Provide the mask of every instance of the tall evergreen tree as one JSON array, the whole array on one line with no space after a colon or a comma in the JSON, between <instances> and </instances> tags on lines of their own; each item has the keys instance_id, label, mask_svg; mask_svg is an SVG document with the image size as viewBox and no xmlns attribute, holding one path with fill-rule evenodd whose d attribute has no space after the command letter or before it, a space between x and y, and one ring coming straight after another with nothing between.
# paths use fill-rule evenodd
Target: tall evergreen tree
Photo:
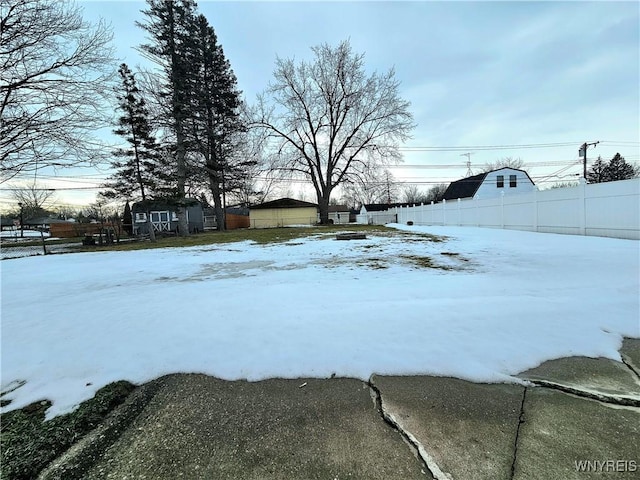
<instances>
[{"instance_id":1,"label":"tall evergreen tree","mask_svg":"<svg viewBox=\"0 0 640 480\"><path fill-rule=\"evenodd\" d=\"M587 179L589 183L600 183L608 181L607 162L602 160L601 156L598 156L597 160L593 164L587 173Z\"/></svg>"},{"instance_id":2,"label":"tall evergreen tree","mask_svg":"<svg viewBox=\"0 0 640 480\"><path fill-rule=\"evenodd\" d=\"M113 132L127 140L128 147L116 150L114 154L118 159L111 164L118 171L108 179L104 196L111 198L138 198L144 201L157 187L160 173L158 167L159 158L158 147L149 120L149 115L145 101L136 83L135 77L126 64L122 63L118 71L122 82L122 92L118 94L119 107L123 114L118 118L118 126Z\"/></svg>"},{"instance_id":3,"label":"tall evergreen tree","mask_svg":"<svg viewBox=\"0 0 640 480\"><path fill-rule=\"evenodd\" d=\"M123 220L123 227L126 232L130 235L133 233L133 219L131 210L129 202L127 201L124 208L123 217L122 222Z\"/></svg>"},{"instance_id":4,"label":"tall evergreen tree","mask_svg":"<svg viewBox=\"0 0 640 480\"><path fill-rule=\"evenodd\" d=\"M619 154L621 153L616 153L607 166L608 181L624 180L636 177L638 174L637 169L632 165L626 162L626 160Z\"/></svg>"},{"instance_id":5,"label":"tall evergreen tree","mask_svg":"<svg viewBox=\"0 0 640 480\"><path fill-rule=\"evenodd\" d=\"M587 174L587 179L589 183L600 183L612 181L623 180L637 177L640 173L639 169L633 165L630 164L617 152L609 162L604 162L601 157L596 160L590 169Z\"/></svg>"},{"instance_id":6,"label":"tall evergreen tree","mask_svg":"<svg viewBox=\"0 0 640 480\"><path fill-rule=\"evenodd\" d=\"M224 220L223 199L229 177L239 166L231 164L231 159L236 134L242 130L239 112L240 101L236 78L225 56L222 48L218 43L216 34L204 15L199 15L196 19L196 31L192 63L193 86L194 88L191 109L191 127L190 131L195 149L203 157L207 180L213 199L218 229L224 229Z\"/></svg>"},{"instance_id":7,"label":"tall evergreen tree","mask_svg":"<svg viewBox=\"0 0 640 480\"><path fill-rule=\"evenodd\" d=\"M167 107L162 115L165 127L171 134L171 146L168 150L173 158L173 176L175 180L178 211L179 234L184 236L189 235L185 204L186 189L189 173L187 162L187 135L189 111L193 95L193 86L190 72L192 67L193 41L192 31L194 23L196 4L193 0L147 0L149 8L143 11L147 21L138 23L149 35L151 42L140 47L145 57L160 66L162 73L158 83L159 93Z\"/></svg>"}]
</instances>

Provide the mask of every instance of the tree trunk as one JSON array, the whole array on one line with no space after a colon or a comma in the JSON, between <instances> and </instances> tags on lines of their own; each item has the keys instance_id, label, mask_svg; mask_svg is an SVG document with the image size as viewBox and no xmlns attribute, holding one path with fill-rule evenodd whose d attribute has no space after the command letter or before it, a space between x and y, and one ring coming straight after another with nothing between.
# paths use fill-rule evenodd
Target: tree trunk
<instances>
[{"instance_id":1,"label":"tree trunk","mask_svg":"<svg viewBox=\"0 0 640 480\"><path fill-rule=\"evenodd\" d=\"M150 211L146 212L147 217L147 221L146 223L149 234L149 238L152 243L156 243L156 238L155 233L152 222L151 223Z\"/></svg>"},{"instance_id":2,"label":"tree trunk","mask_svg":"<svg viewBox=\"0 0 640 480\"><path fill-rule=\"evenodd\" d=\"M185 136L180 115L175 113L176 131L176 171L177 181L178 201L184 201L186 197L185 188L187 177ZM184 237L190 235L188 224L186 207L179 206L177 210L178 224L178 235Z\"/></svg>"},{"instance_id":3,"label":"tree trunk","mask_svg":"<svg viewBox=\"0 0 640 480\"><path fill-rule=\"evenodd\" d=\"M218 180L216 175L210 169L209 178L209 182L214 204L214 208L216 220L216 227L218 231L222 231L226 230L225 220L224 215L224 209L222 203L222 194Z\"/></svg>"},{"instance_id":4,"label":"tree trunk","mask_svg":"<svg viewBox=\"0 0 640 480\"><path fill-rule=\"evenodd\" d=\"M190 234L188 222L187 215L187 208L182 206L177 208L178 226L178 235L183 237L191 235Z\"/></svg>"},{"instance_id":5,"label":"tree trunk","mask_svg":"<svg viewBox=\"0 0 640 480\"><path fill-rule=\"evenodd\" d=\"M322 195L318 197L318 204L320 215L320 224L325 225L329 225L329 208L330 192L327 192Z\"/></svg>"}]
</instances>

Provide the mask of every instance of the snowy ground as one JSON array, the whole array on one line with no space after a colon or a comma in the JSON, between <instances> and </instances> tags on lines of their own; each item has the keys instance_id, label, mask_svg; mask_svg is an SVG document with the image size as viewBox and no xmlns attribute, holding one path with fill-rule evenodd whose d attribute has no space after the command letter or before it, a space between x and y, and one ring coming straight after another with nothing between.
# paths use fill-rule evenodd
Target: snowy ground
<instances>
[{"instance_id":1,"label":"snowy ground","mask_svg":"<svg viewBox=\"0 0 640 480\"><path fill-rule=\"evenodd\" d=\"M601 356L618 360L622 336L640 337L639 275L640 251L638 241L472 228L395 226L414 233L408 236L389 228L389 234L358 241L336 241L333 236L318 236L281 244L259 245L247 242L186 248L106 253L83 253L0 261L2 284L2 392L27 382L2 398L14 399L8 408L17 408L46 397L54 401L49 416L65 413L109 382L124 379L138 384L172 372L200 372L226 379L311 376L349 376L367 379L372 373L449 375L477 381L516 381L510 376L549 359L572 355ZM427 241L419 232L449 236L446 242Z\"/></svg>"},{"instance_id":2,"label":"snowy ground","mask_svg":"<svg viewBox=\"0 0 640 480\"><path fill-rule=\"evenodd\" d=\"M14 229L12 230L6 230L0 231L0 237L4 240L9 240L22 241L25 239L39 239L43 237L47 238L51 235L47 232L43 232L36 230L28 230L26 229L22 231L19 229Z\"/></svg>"}]
</instances>

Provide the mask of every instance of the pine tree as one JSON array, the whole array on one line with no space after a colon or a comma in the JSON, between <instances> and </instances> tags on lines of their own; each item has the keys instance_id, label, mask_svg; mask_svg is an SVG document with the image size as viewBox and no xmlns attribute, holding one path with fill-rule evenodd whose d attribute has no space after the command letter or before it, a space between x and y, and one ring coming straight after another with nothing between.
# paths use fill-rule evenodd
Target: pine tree
<instances>
[{"instance_id":1,"label":"pine tree","mask_svg":"<svg viewBox=\"0 0 640 480\"><path fill-rule=\"evenodd\" d=\"M189 111L193 96L193 87L190 72L192 68L193 40L192 32L194 23L196 4L193 0L147 0L150 9L142 11L146 18L144 23L137 24L149 34L151 42L140 47L146 57L161 67L163 73L158 80L159 94L167 108L162 114L165 126L173 134L172 145L167 150L173 157L173 177L175 181L176 202L180 205L185 203L186 187L190 174L187 162L187 134ZM179 206L178 211L179 234L183 236L189 235L185 206Z\"/></svg>"},{"instance_id":2,"label":"pine tree","mask_svg":"<svg viewBox=\"0 0 640 480\"><path fill-rule=\"evenodd\" d=\"M236 86L236 78L219 44L214 30L202 14L196 18L196 39L192 58L192 65L194 93L191 109L191 128L190 133L197 151L203 158L208 183L213 199L218 229L224 229L223 199L228 183L237 171L239 165L231 165L231 160L236 134L243 129L239 118L240 94Z\"/></svg>"},{"instance_id":3,"label":"pine tree","mask_svg":"<svg viewBox=\"0 0 640 480\"><path fill-rule=\"evenodd\" d=\"M144 98L138 88L133 74L124 62L118 71L122 81L122 93L118 94L119 106L123 113L118 119L118 127L113 131L118 135L122 136L130 146L119 149L113 154L121 160L112 161L112 167L118 171L108 179L104 196L111 198L138 198L144 201L150 192L157 188L159 155L158 146L152 132L149 120L149 115Z\"/></svg>"},{"instance_id":4,"label":"pine tree","mask_svg":"<svg viewBox=\"0 0 640 480\"><path fill-rule=\"evenodd\" d=\"M124 230L130 235L133 233L133 221L132 214L129 202L127 201L124 209L122 221Z\"/></svg>"},{"instance_id":5,"label":"pine tree","mask_svg":"<svg viewBox=\"0 0 640 480\"><path fill-rule=\"evenodd\" d=\"M626 180L637 176L637 172L636 168L632 165L627 163L620 153L616 153L614 157L610 161L606 168L607 172L608 181Z\"/></svg>"},{"instance_id":6,"label":"pine tree","mask_svg":"<svg viewBox=\"0 0 640 480\"><path fill-rule=\"evenodd\" d=\"M628 179L637 177L640 172L638 168L626 162L626 160L617 152L609 162L604 162L601 157L596 160L587 174L588 183L600 183Z\"/></svg>"},{"instance_id":7,"label":"pine tree","mask_svg":"<svg viewBox=\"0 0 640 480\"><path fill-rule=\"evenodd\" d=\"M599 155L598 158L593 164L590 169L587 173L587 177L588 183L600 183L609 181L608 176L607 167L607 163L603 161Z\"/></svg>"}]
</instances>

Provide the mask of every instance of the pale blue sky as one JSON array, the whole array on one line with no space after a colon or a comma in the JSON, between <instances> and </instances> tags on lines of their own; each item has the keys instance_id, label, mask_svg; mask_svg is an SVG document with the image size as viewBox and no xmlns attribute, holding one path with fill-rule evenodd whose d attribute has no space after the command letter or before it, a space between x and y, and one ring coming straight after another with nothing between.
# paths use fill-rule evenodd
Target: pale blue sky
<instances>
[{"instance_id":1,"label":"pale blue sky","mask_svg":"<svg viewBox=\"0 0 640 480\"><path fill-rule=\"evenodd\" d=\"M529 174L538 180L561 169L563 164L535 165L544 162L578 161L578 146L585 141L604 141L588 156L610 158L619 150L631 162L640 161L640 4L636 2L290 2L224 2L200 0L199 9L213 26L249 103L270 82L276 56L311 59L310 47L324 42L335 44L348 38L356 52L364 52L367 69L384 71L393 66L401 83L401 95L410 101L417 126L407 147L421 147L571 143L561 148L494 150L469 149L474 167L507 156L521 157L529 165ZM114 1L82 0L86 19L94 21L101 17L113 25L117 56L134 68L144 61L135 49L144 39L144 32L135 25L146 2L127 0ZM460 166L441 170L394 169L397 179L428 182L449 181L466 176L465 158L457 151L405 151L405 163ZM559 174L572 176L582 170L578 165Z\"/></svg>"}]
</instances>

